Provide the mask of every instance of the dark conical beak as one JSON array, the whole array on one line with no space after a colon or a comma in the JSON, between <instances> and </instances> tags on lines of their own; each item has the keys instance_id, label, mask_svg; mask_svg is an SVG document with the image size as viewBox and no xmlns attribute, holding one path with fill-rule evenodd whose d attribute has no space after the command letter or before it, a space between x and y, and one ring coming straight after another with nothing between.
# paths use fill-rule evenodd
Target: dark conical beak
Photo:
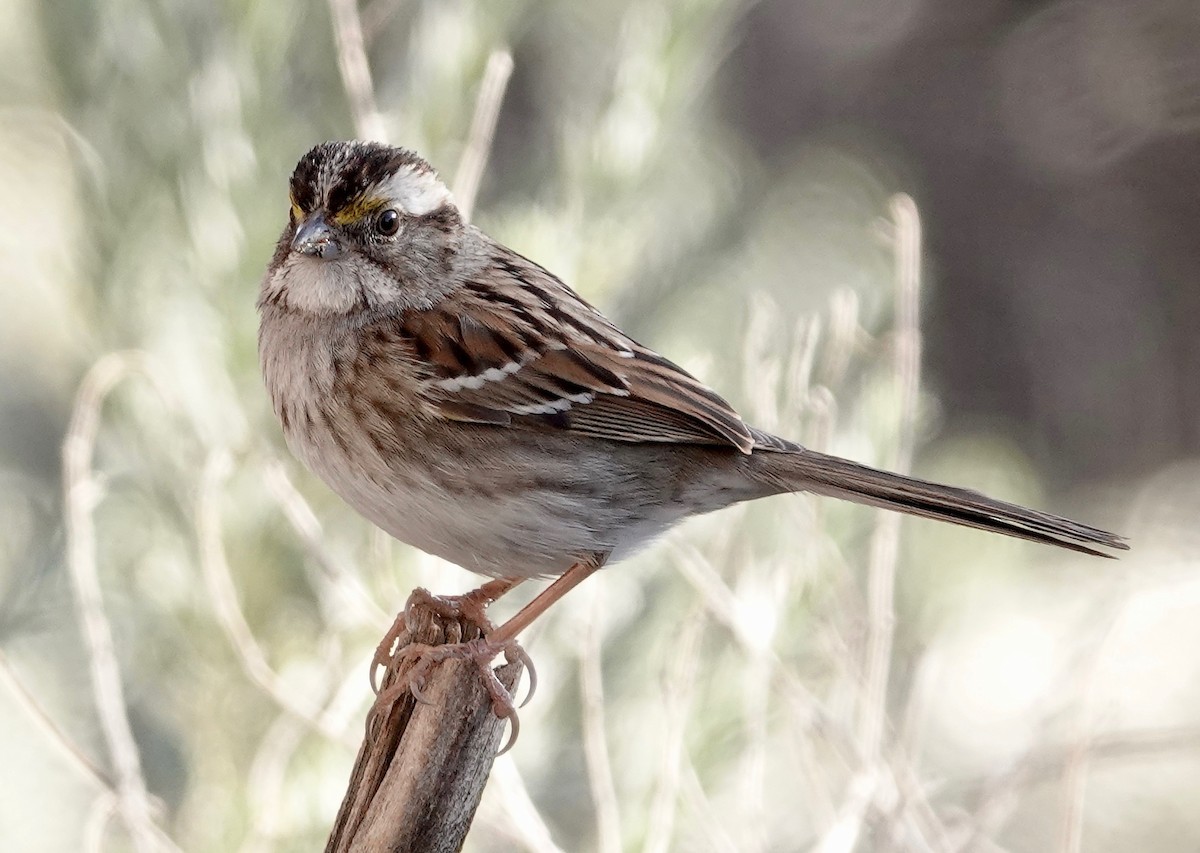
<instances>
[{"instance_id":1,"label":"dark conical beak","mask_svg":"<svg viewBox=\"0 0 1200 853\"><path fill-rule=\"evenodd\" d=\"M302 254L327 260L339 257L343 251L342 245L336 237L332 228L325 220L323 212L317 211L300 223L292 240L292 250Z\"/></svg>"}]
</instances>

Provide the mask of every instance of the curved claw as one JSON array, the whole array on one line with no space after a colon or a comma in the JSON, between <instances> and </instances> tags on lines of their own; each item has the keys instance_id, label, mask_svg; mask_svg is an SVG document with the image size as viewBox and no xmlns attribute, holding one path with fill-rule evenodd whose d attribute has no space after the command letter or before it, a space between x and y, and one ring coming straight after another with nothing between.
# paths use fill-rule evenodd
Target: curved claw
<instances>
[{"instance_id":1,"label":"curved claw","mask_svg":"<svg viewBox=\"0 0 1200 853\"><path fill-rule=\"evenodd\" d=\"M504 754L512 748L515 744L519 735L520 729L519 718L516 710L510 708L509 713L501 717L508 720L510 724L510 731L509 736L504 746L496 753L497 757ZM493 705L493 712L496 713L496 709ZM503 715L497 713L498 718Z\"/></svg>"},{"instance_id":2,"label":"curved claw","mask_svg":"<svg viewBox=\"0 0 1200 853\"><path fill-rule=\"evenodd\" d=\"M381 693L382 686L378 679L378 671L380 667L383 667L385 674L392 661L392 655L385 656L381 653L382 645L376 650L369 667L369 680L372 691L377 696Z\"/></svg>"},{"instance_id":3,"label":"curved claw","mask_svg":"<svg viewBox=\"0 0 1200 853\"><path fill-rule=\"evenodd\" d=\"M391 648L408 627L404 621L407 617L407 607L405 613L398 616L377 646L370 665L369 680L373 691L378 697L381 687L377 679L377 670L381 665L386 672L395 659Z\"/></svg>"},{"instance_id":4,"label":"curved claw","mask_svg":"<svg viewBox=\"0 0 1200 853\"><path fill-rule=\"evenodd\" d=\"M424 684L424 678L414 678L408 685L409 691L417 702L424 705L430 705L434 704L424 693L422 688Z\"/></svg>"},{"instance_id":5,"label":"curved claw","mask_svg":"<svg viewBox=\"0 0 1200 853\"><path fill-rule=\"evenodd\" d=\"M520 730L519 718L510 693L504 685L497 677L490 665L490 657L476 657L475 660L480 672L485 687L492 701L491 709L493 714L499 719L507 719L511 726L509 738L504 746L496 755L500 755L512 748L516 741Z\"/></svg>"},{"instance_id":6,"label":"curved claw","mask_svg":"<svg viewBox=\"0 0 1200 853\"><path fill-rule=\"evenodd\" d=\"M414 590L392 627L377 648L371 662L370 683L377 697L373 714L408 691L419 704L434 705L424 692L426 674L431 666L451 658L475 661L492 702L491 711L498 719L510 721L510 734L498 756L515 746L520 730L519 718L512 696L490 667L496 655L503 651L507 662L520 662L529 673L530 685L521 707L525 706L534 696L538 681L532 659L515 640L494 642L488 638L495 629L486 614L486 606L520 581L490 582L474 592L462 596L436 597L423 588ZM444 644L432 646L415 642L417 610L422 607L429 608L436 614L455 623L448 626ZM385 671L382 683L377 674L380 667ZM470 626L470 632L463 632L464 625Z\"/></svg>"},{"instance_id":7,"label":"curved claw","mask_svg":"<svg viewBox=\"0 0 1200 853\"><path fill-rule=\"evenodd\" d=\"M514 658L523 665L528 675L529 683L527 694L517 707L524 708L533 698L536 692L538 681L536 669L531 658L521 645L514 642L511 647L505 650L505 659L512 663Z\"/></svg>"}]
</instances>

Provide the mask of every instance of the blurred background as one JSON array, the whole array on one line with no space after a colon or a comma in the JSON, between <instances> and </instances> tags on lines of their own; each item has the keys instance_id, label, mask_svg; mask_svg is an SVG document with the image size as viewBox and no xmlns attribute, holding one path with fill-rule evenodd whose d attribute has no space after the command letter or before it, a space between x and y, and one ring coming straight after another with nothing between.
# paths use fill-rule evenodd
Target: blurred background
<instances>
[{"instance_id":1,"label":"blurred background","mask_svg":"<svg viewBox=\"0 0 1200 853\"><path fill-rule=\"evenodd\" d=\"M196 2L188 0L12 0L0 29L0 516L0 847L24 851L155 849L284 851L320 848L339 804L370 700L366 661L412 587L464 592L480 579L385 539L288 456L257 375L255 299L259 278L287 216L286 181L298 156L321 139L371 135L417 149L439 168L485 230L556 272L637 336L711 382L758 425L858 460L914 470L1120 531L1135 550L1108 562L794 495L696 520L577 590L524 638L542 678L515 749L496 763L467 850L1193 851L1200 847L1200 334L1200 6L1193 1L724 0ZM920 282L899 276L897 255L915 246L923 232ZM924 347L915 388L910 312L916 299Z\"/></svg>"}]
</instances>

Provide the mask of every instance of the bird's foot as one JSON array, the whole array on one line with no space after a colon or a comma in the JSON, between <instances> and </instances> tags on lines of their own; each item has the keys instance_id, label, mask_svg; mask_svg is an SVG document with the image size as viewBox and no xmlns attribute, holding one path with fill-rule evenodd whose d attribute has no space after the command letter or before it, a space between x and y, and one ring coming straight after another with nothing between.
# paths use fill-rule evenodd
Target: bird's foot
<instances>
[{"instance_id":1,"label":"bird's foot","mask_svg":"<svg viewBox=\"0 0 1200 853\"><path fill-rule=\"evenodd\" d=\"M491 700L493 712L499 719L508 719L511 729L509 738L501 753L507 751L515 742L519 729L519 721L512 695L497 677L490 663L503 652L507 663L520 661L530 674L530 689L523 705L532 697L536 684L536 674L529 656L515 639L489 640L494 627L486 615L486 607L496 596L490 584L461 596L436 596L423 589L416 590L377 648L371 667L371 683L377 694L373 717L389 708L406 693L410 693L417 702L429 704L424 692L426 677L432 667L445 660L468 660L474 663ZM445 628L445 644L432 644L415 641L422 609L439 618ZM380 665L385 671L382 687L376 687L375 672Z\"/></svg>"}]
</instances>

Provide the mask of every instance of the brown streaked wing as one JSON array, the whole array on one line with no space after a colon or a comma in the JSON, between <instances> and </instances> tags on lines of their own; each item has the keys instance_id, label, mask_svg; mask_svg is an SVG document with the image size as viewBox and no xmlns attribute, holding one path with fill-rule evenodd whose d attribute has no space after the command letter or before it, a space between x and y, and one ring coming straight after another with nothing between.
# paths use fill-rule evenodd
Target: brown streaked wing
<instances>
[{"instance_id":1,"label":"brown streaked wing","mask_svg":"<svg viewBox=\"0 0 1200 853\"><path fill-rule=\"evenodd\" d=\"M414 354L430 368L423 395L450 420L577 430L584 434L618 441L728 444L748 453L755 445L755 437L728 403L677 365L634 342L548 271L497 245L498 260L490 271L461 288L432 310L409 315L400 320L402 334L410 340Z\"/></svg>"}]
</instances>

